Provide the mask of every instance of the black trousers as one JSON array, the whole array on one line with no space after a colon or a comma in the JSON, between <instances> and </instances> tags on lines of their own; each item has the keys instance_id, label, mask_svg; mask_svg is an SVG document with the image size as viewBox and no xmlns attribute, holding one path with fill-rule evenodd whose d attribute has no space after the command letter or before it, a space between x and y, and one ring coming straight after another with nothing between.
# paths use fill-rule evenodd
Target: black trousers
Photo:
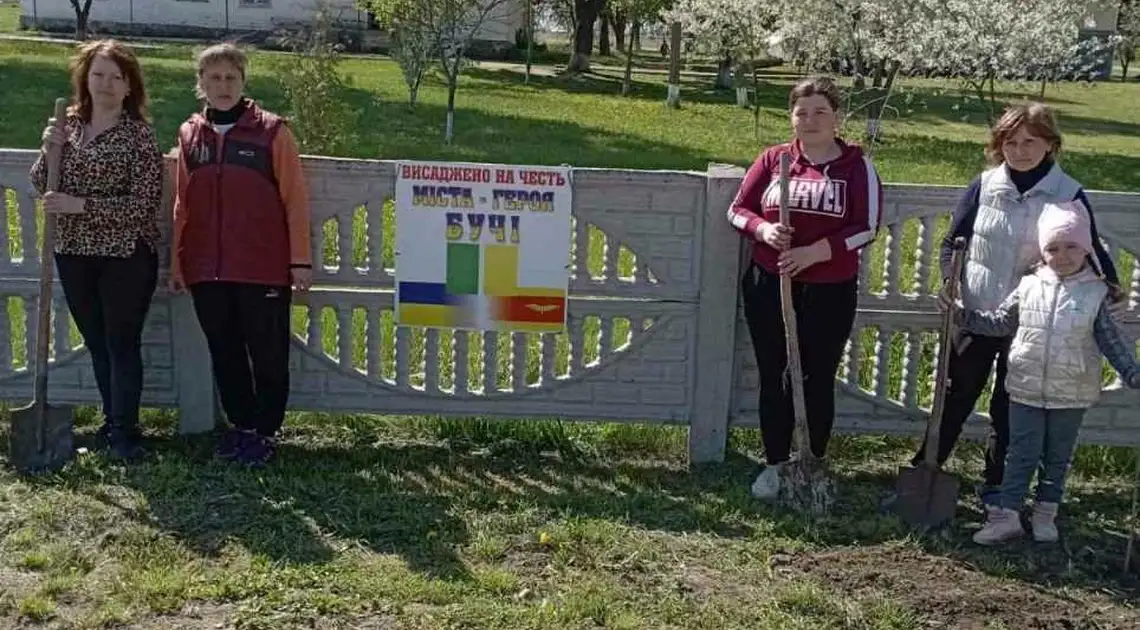
<instances>
[{"instance_id":1,"label":"black trousers","mask_svg":"<svg viewBox=\"0 0 1140 630\"><path fill-rule=\"evenodd\" d=\"M256 431L260 435L272 437L283 425L289 391L289 365L291 288L287 286L271 286L239 283L205 282L194 284L190 288L198 319L205 335L210 352L215 381L223 408L231 424L241 429Z\"/></svg>"},{"instance_id":2,"label":"black trousers","mask_svg":"<svg viewBox=\"0 0 1140 630\"><path fill-rule=\"evenodd\" d=\"M807 421L812 452L819 457L825 456L834 423L835 407L835 377L848 338L853 327L857 303L857 279L845 282L812 284L793 282L793 302L796 312L798 339L800 350ZM794 430L794 414L790 381L786 377L787 355L780 295L780 277L753 265L745 275L742 288L746 315L760 376L759 410L761 431L768 464L777 464L789 460Z\"/></svg>"},{"instance_id":3,"label":"black trousers","mask_svg":"<svg viewBox=\"0 0 1140 630\"><path fill-rule=\"evenodd\" d=\"M990 403L991 431L986 447L983 479L986 486L995 487L1001 486L1009 440L1009 398L1005 386L1008 354L1011 339L965 334L969 341L962 354L952 351L949 361L948 372L950 380L941 421L939 445L937 457L940 465L948 459L985 386L996 361L995 384ZM923 459L926 443L925 439L911 462L916 465Z\"/></svg>"},{"instance_id":4,"label":"black trousers","mask_svg":"<svg viewBox=\"0 0 1140 630\"><path fill-rule=\"evenodd\" d=\"M146 244L140 241L132 255L126 258L56 254L55 261L59 278L70 312L90 354L95 378L102 400L102 411L108 427L132 429L138 426L143 380L143 364L141 352L141 336L156 286L158 273L158 255Z\"/></svg>"}]
</instances>

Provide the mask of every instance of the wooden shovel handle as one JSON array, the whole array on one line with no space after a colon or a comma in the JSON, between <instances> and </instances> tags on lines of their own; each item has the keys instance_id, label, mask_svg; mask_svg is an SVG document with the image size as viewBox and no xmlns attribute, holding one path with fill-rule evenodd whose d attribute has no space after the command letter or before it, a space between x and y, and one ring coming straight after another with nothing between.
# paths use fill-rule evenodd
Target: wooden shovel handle
<instances>
[{"instance_id":1,"label":"wooden shovel handle","mask_svg":"<svg viewBox=\"0 0 1140 630\"><path fill-rule=\"evenodd\" d=\"M806 408L803 385L803 373L798 338L797 323L792 291L792 279L790 275L780 274L780 296L785 335L788 373L793 397L796 445L801 460L813 458L810 446L806 415ZM779 186L780 193L779 222L786 226L790 226L789 195L789 182L790 156L786 153L780 155L779 166Z\"/></svg>"},{"instance_id":2,"label":"wooden shovel handle","mask_svg":"<svg viewBox=\"0 0 1140 630\"><path fill-rule=\"evenodd\" d=\"M37 325L34 402L41 407L46 406L49 349L51 337L51 319L52 285L54 270L54 251L56 220L55 214L44 212L43 235L40 258L39 297L37 301ZM60 167L62 147L56 144L50 144L45 155L47 171L46 191L58 191L60 180ZM54 111L55 125L63 130L68 99L60 98L55 101Z\"/></svg>"},{"instance_id":3,"label":"wooden shovel handle","mask_svg":"<svg viewBox=\"0 0 1140 630\"><path fill-rule=\"evenodd\" d=\"M953 243L950 276L947 280L947 291L951 304L943 315L939 341L939 350L936 369L934 398L931 411L931 417L928 423L924 459L929 466L937 466L937 455L940 442L941 424L949 382L948 369L951 351L953 323L957 309L955 305L959 297L961 274L966 248L966 240L962 237L957 237Z\"/></svg>"}]
</instances>

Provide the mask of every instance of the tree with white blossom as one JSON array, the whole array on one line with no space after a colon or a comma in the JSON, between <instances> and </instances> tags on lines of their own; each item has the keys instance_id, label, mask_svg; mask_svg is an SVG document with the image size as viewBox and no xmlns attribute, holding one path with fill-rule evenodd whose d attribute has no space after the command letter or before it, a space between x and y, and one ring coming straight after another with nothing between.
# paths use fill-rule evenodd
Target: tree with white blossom
<instances>
[{"instance_id":1,"label":"tree with white blossom","mask_svg":"<svg viewBox=\"0 0 1140 630\"><path fill-rule=\"evenodd\" d=\"M672 8L665 12L666 21L678 20L684 32L695 37L699 46L716 54L719 59L717 87L729 87L732 83L732 70L735 63L747 63L753 88L758 95L761 81L755 62L763 59L767 56L773 31L777 18L775 2L763 0L678 0ZM753 108L755 131L759 135L759 99L755 98Z\"/></svg>"},{"instance_id":2,"label":"tree with white blossom","mask_svg":"<svg viewBox=\"0 0 1140 630\"><path fill-rule=\"evenodd\" d=\"M848 117L865 108L867 113L867 137L873 140L878 135L880 119L891 97L896 76L900 69L913 63L921 53L914 36L915 28L922 28L929 7L919 0L779 0L779 18L775 40L786 56L801 66L813 70L843 64L852 76L852 89L848 94ZM870 75L873 85L868 89L865 82Z\"/></svg>"},{"instance_id":3,"label":"tree with white blossom","mask_svg":"<svg viewBox=\"0 0 1140 630\"><path fill-rule=\"evenodd\" d=\"M1101 55L1117 43L1115 38L1079 40L1080 28L1090 9L1090 4L1071 0L916 0L929 6L930 22L915 31L916 42L923 53L911 70L960 79L969 92L981 101L991 124L999 110L996 85L998 81L1040 82L1042 95L1047 81L1090 79L1100 62Z\"/></svg>"},{"instance_id":4,"label":"tree with white blossom","mask_svg":"<svg viewBox=\"0 0 1140 630\"><path fill-rule=\"evenodd\" d=\"M727 87L731 85L733 64L760 59L766 56L777 17L777 3L771 0L679 0L664 15L666 22L678 21L684 32L696 39L698 48L713 53L718 59L717 87Z\"/></svg>"},{"instance_id":5,"label":"tree with white blossom","mask_svg":"<svg viewBox=\"0 0 1140 630\"><path fill-rule=\"evenodd\" d=\"M459 77L467 59L467 53L475 35L492 15L503 12L508 6L508 0L361 0L376 16L379 21L390 28L394 26L406 33L415 33L417 49L428 49L438 62L447 83L448 95L445 134L445 141L450 144L454 135L454 109Z\"/></svg>"}]
</instances>

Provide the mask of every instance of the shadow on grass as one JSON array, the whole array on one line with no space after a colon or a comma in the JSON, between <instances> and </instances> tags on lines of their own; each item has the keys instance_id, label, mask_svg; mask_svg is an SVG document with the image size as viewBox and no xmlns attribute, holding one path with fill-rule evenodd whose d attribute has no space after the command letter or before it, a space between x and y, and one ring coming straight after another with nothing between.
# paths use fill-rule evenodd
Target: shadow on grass
<instances>
[{"instance_id":1,"label":"shadow on grass","mask_svg":"<svg viewBox=\"0 0 1140 630\"><path fill-rule=\"evenodd\" d=\"M54 477L31 482L47 487L62 485L113 506L126 517L171 535L202 555L217 557L230 541L279 564L327 564L354 546L400 557L410 569L430 578L458 581L474 580L460 554L473 540L468 527L491 517L520 517L525 537L531 525L565 517L597 519L650 531L714 534L720 538L757 541L774 554L785 544L815 548L879 545L908 538L911 534L896 517L877 508L880 498L892 488L898 471L892 465L914 447L907 440L839 438L832 466L841 492L832 516L816 521L751 498L748 487L761 467L749 455L731 450L723 463L687 468L677 452L657 452L628 444L625 453L575 448L573 439L522 437L518 440L463 438L395 440L367 420L352 428L348 420L335 427L309 423L289 428L277 460L264 470L248 470L212 459L213 436L168 438L173 420L165 417L146 461L114 472L94 455ZM1060 522L1064 540L1058 546L1019 542L998 549L978 547L969 540L982 516L970 492L974 479L958 470L963 486L957 521L940 534L914 540L927 553L951 558L977 571L1053 589L1065 587L1103 593L1126 603L1140 594L1136 577L1122 575L1119 566L1125 540L1118 531L1129 509L1129 495L1101 482L1073 484ZM977 447L965 443L956 457L956 467L977 468ZM135 506L124 504L114 486L128 487L142 496Z\"/></svg>"},{"instance_id":2,"label":"shadow on grass","mask_svg":"<svg viewBox=\"0 0 1140 630\"><path fill-rule=\"evenodd\" d=\"M512 69L476 67L467 69L464 73L467 77L482 82L476 89L518 92L525 89L562 91L571 94L594 94L621 98L622 71L609 69L569 77L561 75L532 75L528 84L524 73ZM712 78L682 76L680 82L682 93L682 107L685 102L709 104L736 104L735 91L714 89ZM667 95L667 86L663 78L651 78L635 73L631 80L631 92L626 98L655 101L661 101L663 108ZM761 90L761 108L785 108L787 103L787 85L764 85Z\"/></svg>"}]
</instances>

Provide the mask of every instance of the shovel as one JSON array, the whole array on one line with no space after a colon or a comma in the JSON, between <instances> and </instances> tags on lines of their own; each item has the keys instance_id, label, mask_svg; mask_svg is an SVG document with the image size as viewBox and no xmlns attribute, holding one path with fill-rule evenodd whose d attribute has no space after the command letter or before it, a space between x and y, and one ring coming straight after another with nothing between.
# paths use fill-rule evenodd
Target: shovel
<instances>
[{"instance_id":1,"label":"shovel","mask_svg":"<svg viewBox=\"0 0 1140 630\"><path fill-rule=\"evenodd\" d=\"M951 348L951 333L958 295L965 248L965 239L960 237L954 241L948 290L951 305L944 314L940 336L934 399L926 433L926 445L923 461L916 466L901 469L896 484L897 501L895 508L900 517L910 526L919 526L927 530L936 528L953 519L956 511L959 491L959 480L954 476L942 470L937 461L941 424L946 394L949 385L948 366Z\"/></svg>"},{"instance_id":2,"label":"shovel","mask_svg":"<svg viewBox=\"0 0 1140 630\"><path fill-rule=\"evenodd\" d=\"M790 275L780 274L780 296L786 343L787 365L786 378L791 382L795 428L794 434L798 456L781 467L780 501L794 509L819 516L824 514L830 509L834 494L834 484L827 476L822 462L811 450L806 414L801 357L798 342L797 323L792 292L792 279ZM780 158L780 198L779 221L786 226L790 224L788 204L789 194L789 154L782 154Z\"/></svg>"},{"instance_id":3,"label":"shovel","mask_svg":"<svg viewBox=\"0 0 1140 630\"><path fill-rule=\"evenodd\" d=\"M73 454L73 416L70 407L52 407L47 402L48 361L52 327L51 322L52 288L54 268L54 249L56 218L54 214L45 212L43 240L41 249L36 348L34 368L34 396L32 405L12 411L9 450L9 461L14 468L22 473L48 472L58 469L70 460ZM61 148L57 145L50 145L46 156L47 166L47 191L56 191L59 187ZM66 113L67 99L56 99L54 116L57 125L62 127Z\"/></svg>"}]
</instances>

